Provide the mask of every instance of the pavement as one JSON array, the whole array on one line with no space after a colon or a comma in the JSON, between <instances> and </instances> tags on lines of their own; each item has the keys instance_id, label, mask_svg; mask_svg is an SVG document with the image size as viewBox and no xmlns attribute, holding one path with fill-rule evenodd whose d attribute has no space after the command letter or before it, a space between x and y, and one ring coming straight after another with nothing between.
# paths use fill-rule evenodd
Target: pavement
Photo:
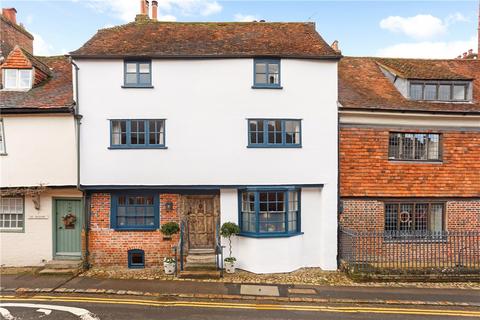
<instances>
[{"instance_id":1,"label":"pavement","mask_svg":"<svg viewBox=\"0 0 480 320\"><path fill-rule=\"evenodd\" d=\"M54 275L17 274L19 275L2 275L0 279L0 290L2 294L36 294L40 293L67 294L80 294L153 297L170 298L182 298L234 300L272 301L282 303L288 302L313 303L343 303L370 304L452 306L480 308L480 290L468 289L397 288L379 287L345 287L301 285L244 284L179 280L120 280Z\"/></svg>"}]
</instances>

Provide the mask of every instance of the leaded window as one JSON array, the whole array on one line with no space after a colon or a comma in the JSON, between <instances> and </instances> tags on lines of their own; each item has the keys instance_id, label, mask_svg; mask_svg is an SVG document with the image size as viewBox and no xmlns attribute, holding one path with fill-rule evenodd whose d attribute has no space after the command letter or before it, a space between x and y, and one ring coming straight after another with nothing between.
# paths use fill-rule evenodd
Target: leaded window
<instances>
[{"instance_id":1,"label":"leaded window","mask_svg":"<svg viewBox=\"0 0 480 320\"><path fill-rule=\"evenodd\" d=\"M2 197L0 200L0 231L22 231L24 227L24 202L22 197Z\"/></svg>"},{"instance_id":2,"label":"leaded window","mask_svg":"<svg viewBox=\"0 0 480 320\"><path fill-rule=\"evenodd\" d=\"M249 141L249 147L301 147L301 120L276 119L248 119Z\"/></svg>"},{"instance_id":3,"label":"leaded window","mask_svg":"<svg viewBox=\"0 0 480 320\"><path fill-rule=\"evenodd\" d=\"M404 160L427 161L441 161L441 135L437 133L399 133L393 132L389 134L389 145L388 156L390 160Z\"/></svg>"},{"instance_id":4,"label":"leaded window","mask_svg":"<svg viewBox=\"0 0 480 320\"><path fill-rule=\"evenodd\" d=\"M427 233L440 232L444 230L445 207L444 203L418 202L400 202L396 203L385 203L385 231L396 235L413 234L421 235Z\"/></svg>"},{"instance_id":5,"label":"leaded window","mask_svg":"<svg viewBox=\"0 0 480 320\"><path fill-rule=\"evenodd\" d=\"M454 81L410 81L409 94L411 100L441 101L469 101L469 92L470 82Z\"/></svg>"},{"instance_id":6,"label":"leaded window","mask_svg":"<svg viewBox=\"0 0 480 320\"><path fill-rule=\"evenodd\" d=\"M159 205L158 196L152 193L122 193L112 195L112 227L115 229L157 229L159 225Z\"/></svg>"},{"instance_id":7,"label":"leaded window","mask_svg":"<svg viewBox=\"0 0 480 320\"><path fill-rule=\"evenodd\" d=\"M240 200L241 204L240 213L240 225L242 233L247 234L253 234L261 236L271 236L287 234L295 234L300 232L300 190L246 190L240 192Z\"/></svg>"},{"instance_id":8,"label":"leaded window","mask_svg":"<svg viewBox=\"0 0 480 320\"><path fill-rule=\"evenodd\" d=\"M111 148L165 148L165 120L161 119L152 119L150 120L111 120Z\"/></svg>"}]
</instances>

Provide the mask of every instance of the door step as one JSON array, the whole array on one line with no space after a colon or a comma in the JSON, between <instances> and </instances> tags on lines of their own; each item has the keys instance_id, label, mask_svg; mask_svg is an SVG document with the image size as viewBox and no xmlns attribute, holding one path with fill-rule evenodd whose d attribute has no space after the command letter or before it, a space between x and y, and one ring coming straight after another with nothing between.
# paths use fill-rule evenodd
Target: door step
<instances>
[{"instance_id":1,"label":"door step","mask_svg":"<svg viewBox=\"0 0 480 320\"><path fill-rule=\"evenodd\" d=\"M81 272L82 264L82 260L75 259L77 260L52 260L47 262L44 267L38 274L46 275L50 274L53 275L70 274L75 275Z\"/></svg>"},{"instance_id":2,"label":"door step","mask_svg":"<svg viewBox=\"0 0 480 320\"><path fill-rule=\"evenodd\" d=\"M220 277L220 271L216 270L184 270L186 271L181 271L179 274L179 278L188 279L219 279Z\"/></svg>"},{"instance_id":3,"label":"door step","mask_svg":"<svg viewBox=\"0 0 480 320\"><path fill-rule=\"evenodd\" d=\"M191 255L195 255L200 254L200 255L207 254L215 254L215 249L209 248L201 249L202 248L198 249L189 249L188 253Z\"/></svg>"},{"instance_id":4,"label":"door step","mask_svg":"<svg viewBox=\"0 0 480 320\"><path fill-rule=\"evenodd\" d=\"M213 254L195 254L193 255L189 253L186 258L187 265L188 264L192 263L193 264L215 264L216 260L216 256Z\"/></svg>"}]
</instances>

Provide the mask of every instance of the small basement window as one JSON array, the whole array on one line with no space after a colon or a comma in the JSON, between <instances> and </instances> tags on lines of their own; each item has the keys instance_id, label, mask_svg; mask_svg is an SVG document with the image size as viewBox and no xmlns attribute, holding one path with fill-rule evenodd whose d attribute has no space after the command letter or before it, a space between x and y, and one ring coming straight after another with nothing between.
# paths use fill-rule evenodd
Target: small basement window
<instances>
[{"instance_id":1,"label":"small basement window","mask_svg":"<svg viewBox=\"0 0 480 320\"><path fill-rule=\"evenodd\" d=\"M131 269L140 268L144 268L145 266L145 255L143 250L138 249L128 250L128 268L133 268Z\"/></svg>"}]
</instances>

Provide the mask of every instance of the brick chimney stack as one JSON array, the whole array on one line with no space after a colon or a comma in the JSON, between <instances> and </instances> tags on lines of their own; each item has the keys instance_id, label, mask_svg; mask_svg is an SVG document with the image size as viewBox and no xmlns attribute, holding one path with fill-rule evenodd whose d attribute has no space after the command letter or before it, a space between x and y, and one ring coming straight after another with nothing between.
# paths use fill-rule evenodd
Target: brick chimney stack
<instances>
[{"instance_id":1,"label":"brick chimney stack","mask_svg":"<svg viewBox=\"0 0 480 320\"><path fill-rule=\"evenodd\" d=\"M156 0L152 0L152 11L151 16L152 20L157 21L158 11L158 1Z\"/></svg>"},{"instance_id":2,"label":"brick chimney stack","mask_svg":"<svg viewBox=\"0 0 480 320\"><path fill-rule=\"evenodd\" d=\"M16 14L17 12L15 8L2 8L2 14L5 18L11 22L16 25L17 23L16 18Z\"/></svg>"},{"instance_id":3,"label":"brick chimney stack","mask_svg":"<svg viewBox=\"0 0 480 320\"><path fill-rule=\"evenodd\" d=\"M142 15L146 15L146 11L145 0L140 0L140 14Z\"/></svg>"}]
</instances>

